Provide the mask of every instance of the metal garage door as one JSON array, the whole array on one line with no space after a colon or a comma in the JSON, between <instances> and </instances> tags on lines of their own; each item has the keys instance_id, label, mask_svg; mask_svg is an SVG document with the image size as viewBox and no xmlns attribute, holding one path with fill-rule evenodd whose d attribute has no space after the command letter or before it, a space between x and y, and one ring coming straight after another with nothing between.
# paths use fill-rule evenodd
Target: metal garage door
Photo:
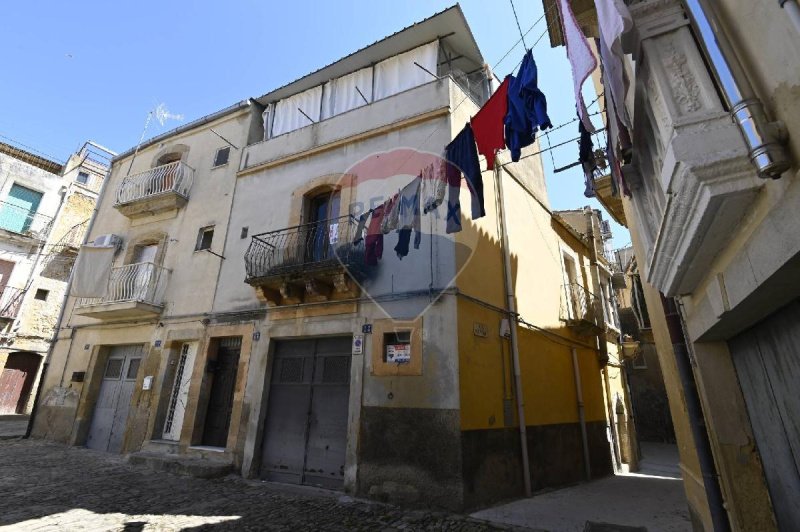
<instances>
[{"instance_id":1,"label":"metal garage door","mask_svg":"<svg viewBox=\"0 0 800 532\"><path fill-rule=\"evenodd\" d=\"M268 480L313 485L337 489L343 485L347 429L351 349L352 337L309 340L280 341L276 345L269 396L269 404L264 430L264 441L261 466L261 477Z\"/></svg>"},{"instance_id":2,"label":"metal garage door","mask_svg":"<svg viewBox=\"0 0 800 532\"><path fill-rule=\"evenodd\" d=\"M729 345L761 458L779 529L784 530L800 530L800 412L800 395L797 390L800 379L800 301L795 301L764 320L760 323L729 341Z\"/></svg>"},{"instance_id":3,"label":"metal garage door","mask_svg":"<svg viewBox=\"0 0 800 532\"><path fill-rule=\"evenodd\" d=\"M112 346L104 371L103 379L97 400L86 446L93 449L117 453L121 451L131 399L143 351L143 345Z\"/></svg>"}]
</instances>

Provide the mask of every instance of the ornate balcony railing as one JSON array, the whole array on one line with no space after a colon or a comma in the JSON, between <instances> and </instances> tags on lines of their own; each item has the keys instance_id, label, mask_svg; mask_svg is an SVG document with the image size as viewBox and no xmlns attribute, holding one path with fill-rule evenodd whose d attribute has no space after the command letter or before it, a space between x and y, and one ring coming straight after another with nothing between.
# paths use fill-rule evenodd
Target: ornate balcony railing
<instances>
[{"instance_id":1,"label":"ornate balcony railing","mask_svg":"<svg viewBox=\"0 0 800 532\"><path fill-rule=\"evenodd\" d=\"M560 313L560 319L570 325L585 325L588 327L595 326L599 328L603 314L602 307L597 299L591 292L581 285L576 283L571 283L562 286Z\"/></svg>"},{"instance_id":2,"label":"ornate balcony railing","mask_svg":"<svg viewBox=\"0 0 800 532\"><path fill-rule=\"evenodd\" d=\"M1 288L0 289L0 318L13 319L18 315L26 291L23 289L6 286Z\"/></svg>"},{"instance_id":3,"label":"ornate balcony railing","mask_svg":"<svg viewBox=\"0 0 800 532\"><path fill-rule=\"evenodd\" d=\"M105 296L100 298L79 298L76 304L77 307L84 307L108 303L135 302L145 303L156 306L162 306L170 270L149 262L144 262L112 268L107 291Z\"/></svg>"},{"instance_id":4,"label":"ornate balcony railing","mask_svg":"<svg viewBox=\"0 0 800 532\"><path fill-rule=\"evenodd\" d=\"M292 276L344 267L352 277L357 278L366 272L364 242L353 243L356 235L357 221L350 215L254 235L245 254L246 282L257 285L260 280L272 278Z\"/></svg>"},{"instance_id":5,"label":"ornate balcony railing","mask_svg":"<svg viewBox=\"0 0 800 532\"><path fill-rule=\"evenodd\" d=\"M88 225L88 219L82 222L73 226L54 244L58 251L71 250L75 250L79 249L83 241Z\"/></svg>"},{"instance_id":6,"label":"ornate balcony railing","mask_svg":"<svg viewBox=\"0 0 800 532\"><path fill-rule=\"evenodd\" d=\"M27 208L12 204L4 201L0 201L0 229L42 240L46 238L52 226L52 217L34 212Z\"/></svg>"},{"instance_id":7,"label":"ornate balcony railing","mask_svg":"<svg viewBox=\"0 0 800 532\"><path fill-rule=\"evenodd\" d=\"M130 203L154 196L171 192L188 199L194 176L194 169L182 162L178 161L160 166L141 173L125 177L117 191L116 204L121 205Z\"/></svg>"}]
</instances>

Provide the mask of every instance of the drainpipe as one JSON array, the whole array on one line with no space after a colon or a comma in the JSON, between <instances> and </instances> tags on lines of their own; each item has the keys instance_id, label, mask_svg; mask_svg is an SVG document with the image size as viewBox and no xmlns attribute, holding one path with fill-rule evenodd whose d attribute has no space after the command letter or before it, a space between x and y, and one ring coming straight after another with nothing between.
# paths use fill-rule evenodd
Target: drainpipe
<instances>
[{"instance_id":1,"label":"drainpipe","mask_svg":"<svg viewBox=\"0 0 800 532\"><path fill-rule=\"evenodd\" d=\"M671 304L662 294L661 299L670 338L675 356L678 373L683 390L687 413L697 453L714 529L717 532L726 532L731 530L728 514L725 508L717 471L712 452L711 445L694 374L689 356L688 343L683 329L682 322L676 303Z\"/></svg>"},{"instance_id":2,"label":"drainpipe","mask_svg":"<svg viewBox=\"0 0 800 532\"><path fill-rule=\"evenodd\" d=\"M50 369L50 362L57 338L64 316L74 276L74 263L71 269L64 294L62 298L61 305L49 346L48 351L43 364L42 372L29 419L28 425L26 431L25 438L29 438L33 427L38 408L40 398L41 390L46 380L47 373ZM100 206L104 197L107 185L110 180L113 164L111 163L102 183L92 214L79 249L88 242L89 237L94 226ZM65 360L60 383L63 387L63 381L68 360Z\"/></svg>"},{"instance_id":3,"label":"drainpipe","mask_svg":"<svg viewBox=\"0 0 800 532\"><path fill-rule=\"evenodd\" d=\"M785 10L794 26L796 30L800 33L800 8L798 5L797 0L779 0L780 6Z\"/></svg>"},{"instance_id":4,"label":"drainpipe","mask_svg":"<svg viewBox=\"0 0 800 532\"><path fill-rule=\"evenodd\" d=\"M580 372L576 348L572 347L571 350L574 378L575 378L576 394L578 406L578 410L581 433L585 472L586 480L591 480L591 468L586 425L585 412L582 390Z\"/></svg>"},{"instance_id":5,"label":"drainpipe","mask_svg":"<svg viewBox=\"0 0 800 532\"><path fill-rule=\"evenodd\" d=\"M530 472L524 402L519 355L517 328L518 318L514 293L510 251L508 243L508 235L505 220L505 211L503 197L502 179L497 161L496 160L494 171L498 217L501 233L501 246L503 250L503 260L507 307L508 314L514 377L522 459L524 488L525 496L529 498L532 494Z\"/></svg>"},{"instance_id":6,"label":"drainpipe","mask_svg":"<svg viewBox=\"0 0 800 532\"><path fill-rule=\"evenodd\" d=\"M787 152L781 143L786 137L785 126L780 122L769 122L766 115L762 102L755 96L755 92L737 58L733 48L708 0L684 0L687 11L694 24L697 34L730 110L733 120L739 128L747 147L750 160L756 168L759 177L777 179L791 167L792 163ZM783 0L784 4L792 4L797 8L796 3Z\"/></svg>"},{"instance_id":7,"label":"drainpipe","mask_svg":"<svg viewBox=\"0 0 800 532\"><path fill-rule=\"evenodd\" d=\"M605 306L601 286L599 268L597 261L597 244L595 239L594 220L594 210L587 205L583 210L586 223L586 236L589 241L590 270L594 287L592 294L593 300L593 312L598 316L601 333L597 336L598 348L602 364L602 372L606 397L606 406L610 429L612 452L615 463L615 470L621 469L620 447L616 429L614 410L611 398L608 370L608 350L605 317L605 313L602 308L598 309L599 304Z\"/></svg>"}]
</instances>

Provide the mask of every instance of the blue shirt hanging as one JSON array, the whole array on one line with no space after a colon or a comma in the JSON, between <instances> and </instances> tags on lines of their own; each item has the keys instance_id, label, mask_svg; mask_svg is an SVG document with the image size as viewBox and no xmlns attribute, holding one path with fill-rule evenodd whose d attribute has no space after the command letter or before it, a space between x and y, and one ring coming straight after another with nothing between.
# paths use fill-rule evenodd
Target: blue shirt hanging
<instances>
[{"instance_id":1,"label":"blue shirt hanging","mask_svg":"<svg viewBox=\"0 0 800 532\"><path fill-rule=\"evenodd\" d=\"M538 88L538 71L531 51L528 50L523 59L517 77L509 75L508 102L508 112L504 120L505 126L506 144L510 150L512 161L517 162L521 155L521 148L534 144L535 134L538 129L544 130L553 127L547 114L547 104L545 95Z\"/></svg>"}]
</instances>

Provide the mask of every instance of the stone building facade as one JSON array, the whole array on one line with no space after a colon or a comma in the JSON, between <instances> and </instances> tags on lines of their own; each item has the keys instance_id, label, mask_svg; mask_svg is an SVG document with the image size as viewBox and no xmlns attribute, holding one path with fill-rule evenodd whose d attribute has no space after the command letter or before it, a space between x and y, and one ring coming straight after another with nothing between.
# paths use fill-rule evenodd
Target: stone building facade
<instances>
[{"instance_id":1,"label":"stone building facade","mask_svg":"<svg viewBox=\"0 0 800 532\"><path fill-rule=\"evenodd\" d=\"M108 169L110 152L92 143L87 143L63 165L9 145L0 144L0 175L3 199L0 208L0 263L1 273L0 318L0 397L0 414L28 414L32 409L42 369L51 344L66 292L66 287L78 250L91 220L102 182Z\"/></svg>"},{"instance_id":2,"label":"stone building facade","mask_svg":"<svg viewBox=\"0 0 800 532\"><path fill-rule=\"evenodd\" d=\"M235 471L247 477L331 487L374 499L462 510L524 493L522 435L527 446L532 490L570 483L612 471L612 448L607 439L610 398L602 373L615 342L608 345L600 275L584 217L579 231L550 209L540 159L534 156L513 164L501 153L497 169L483 171L485 218L472 219L468 188L461 189L462 232L447 234L444 210L422 216L421 244L402 259L393 252L397 234L388 233L379 265L366 269L364 243L353 239L358 217L414 178L454 138L489 95L482 56L457 5L261 97L242 102L153 139L115 158L89 242L119 243L105 298L68 298L34 425L34 436L120 453L155 467L211 475ZM404 67L404 86L382 86L383 70ZM525 432L520 430L519 398L524 400ZM514 294L516 312L509 314L508 289ZM431 62L424 73L411 61Z\"/></svg>"},{"instance_id":3,"label":"stone building facade","mask_svg":"<svg viewBox=\"0 0 800 532\"><path fill-rule=\"evenodd\" d=\"M800 406L795 384L800 376L800 350L798 344L800 277L796 274L800 245L796 228L800 209L800 105L800 45L796 23L797 2L756 3L739 0L702 1L648 0L628 2L634 28L622 38L631 88L624 103L633 121L631 157L621 169L631 197L612 195L608 177L597 187L599 197L613 216L629 227L680 451L683 480L696 530L792 530L800 528L798 426L796 422ZM572 2L587 37L599 37L594 2ZM550 26L552 44L560 45L560 29L554 19Z\"/></svg>"}]
</instances>

